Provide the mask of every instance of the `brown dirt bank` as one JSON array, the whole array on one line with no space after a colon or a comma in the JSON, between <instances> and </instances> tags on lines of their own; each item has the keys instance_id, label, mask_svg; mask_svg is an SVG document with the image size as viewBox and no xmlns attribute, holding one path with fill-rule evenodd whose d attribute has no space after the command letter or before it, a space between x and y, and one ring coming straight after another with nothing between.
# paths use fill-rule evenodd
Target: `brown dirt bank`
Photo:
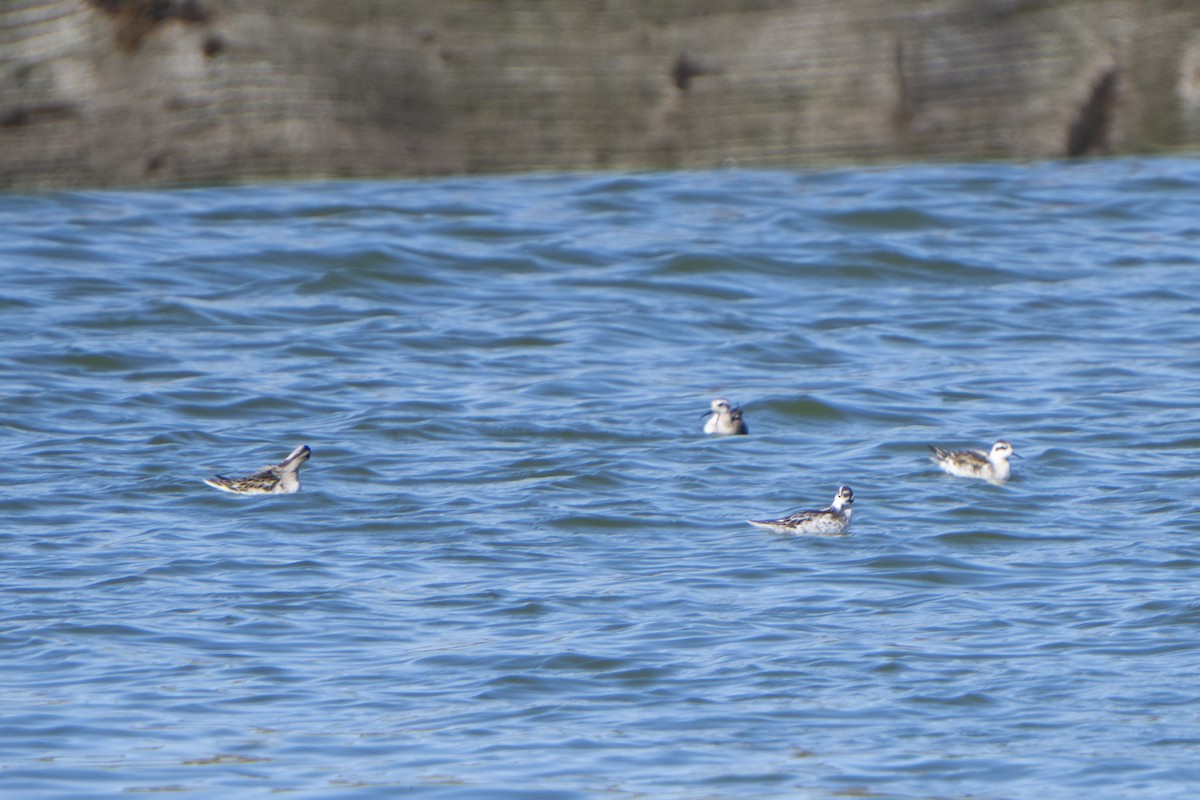
<instances>
[{"instance_id":1,"label":"brown dirt bank","mask_svg":"<svg viewBox=\"0 0 1200 800\"><path fill-rule=\"evenodd\" d=\"M0 187L138 186L322 177L375 177L537 170L775 166L899 159L1032 158L1187 149L1200 145L1200 3L1185 0L363 0L6 0L0 4Z\"/></svg>"}]
</instances>

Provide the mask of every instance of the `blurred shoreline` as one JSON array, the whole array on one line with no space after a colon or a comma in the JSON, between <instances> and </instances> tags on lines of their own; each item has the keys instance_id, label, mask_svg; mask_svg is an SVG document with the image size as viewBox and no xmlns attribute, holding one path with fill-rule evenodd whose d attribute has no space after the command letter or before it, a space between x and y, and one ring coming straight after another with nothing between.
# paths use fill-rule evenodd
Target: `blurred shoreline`
<instances>
[{"instance_id":1,"label":"blurred shoreline","mask_svg":"<svg viewBox=\"0 0 1200 800\"><path fill-rule=\"evenodd\" d=\"M1162 0L728 0L691 4L659 0L513 0L364 0L351 4L258 0L8 0L0 11L0 188L137 187L321 178L370 178L576 170L704 169L722 166L787 167L855 163L1028 159L1186 151L1200 147L1200 6Z\"/></svg>"}]
</instances>

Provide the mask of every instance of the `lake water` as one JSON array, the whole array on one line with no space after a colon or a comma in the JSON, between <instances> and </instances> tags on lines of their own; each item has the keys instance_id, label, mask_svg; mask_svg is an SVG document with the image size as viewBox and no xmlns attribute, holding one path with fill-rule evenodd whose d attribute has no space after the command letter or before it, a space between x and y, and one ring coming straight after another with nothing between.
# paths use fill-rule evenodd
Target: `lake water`
<instances>
[{"instance_id":1,"label":"lake water","mask_svg":"<svg viewBox=\"0 0 1200 800\"><path fill-rule=\"evenodd\" d=\"M585 798L1193 798L1200 783L1200 418L1200 160L1166 158L1042 164L543 176L0 196L0 687L0 797L78 798L137 796L581 800ZM985 448L1004 437L1024 456L1005 486L948 477L927 459L926 444ZM210 490L203 477L246 474L304 443L312 448L299 495L243 498ZM788 537L749 527L743 520L827 505L841 483L858 496L848 537ZM717 395L743 404L751 436L704 438L701 415Z\"/></svg>"}]
</instances>

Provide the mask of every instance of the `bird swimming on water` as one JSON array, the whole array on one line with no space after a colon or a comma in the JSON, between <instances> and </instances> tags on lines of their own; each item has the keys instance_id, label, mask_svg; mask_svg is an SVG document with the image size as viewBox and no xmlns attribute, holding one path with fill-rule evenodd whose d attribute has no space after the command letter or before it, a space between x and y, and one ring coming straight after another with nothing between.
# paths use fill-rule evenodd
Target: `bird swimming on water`
<instances>
[{"instance_id":1,"label":"bird swimming on water","mask_svg":"<svg viewBox=\"0 0 1200 800\"><path fill-rule=\"evenodd\" d=\"M703 414L702 417L712 415L705 425L703 433L722 435L743 435L748 434L748 428L743 419L743 413L740 406L732 406L729 400L725 398L717 398L711 401L711 409Z\"/></svg>"},{"instance_id":2,"label":"bird swimming on water","mask_svg":"<svg viewBox=\"0 0 1200 800\"><path fill-rule=\"evenodd\" d=\"M943 470L952 476L983 479L993 483L1002 483L1010 477L1011 473L1010 457L1020 457L1014 451L1011 443L1005 440L999 440L992 447L989 453L978 450L969 450L951 451L932 445L928 446L933 454L930 458Z\"/></svg>"},{"instance_id":3,"label":"bird swimming on water","mask_svg":"<svg viewBox=\"0 0 1200 800\"><path fill-rule=\"evenodd\" d=\"M287 458L279 464L268 467L243 478L231 479L219 475L203 480L207 484L218 489L237 494L249 495L260 494L286 494L298 492L300 488L298 473L301 464L311 457L311 449L306 445L301 445L291 452Z\"/></svg>"},{"instance_id":4,"label":"bird swimming on water","mask_svg":"<svg viewBox=\"0 0 1200 800\"><path fill-rule=\"evenodd\" d=\"M854 493L850 487L841 485L830 507L818 510L803 510L777 520L746 520L751 524L758 527L784 533L833 536L846 534L849 528L853 511Z\"/></svg>"}]
</instances>

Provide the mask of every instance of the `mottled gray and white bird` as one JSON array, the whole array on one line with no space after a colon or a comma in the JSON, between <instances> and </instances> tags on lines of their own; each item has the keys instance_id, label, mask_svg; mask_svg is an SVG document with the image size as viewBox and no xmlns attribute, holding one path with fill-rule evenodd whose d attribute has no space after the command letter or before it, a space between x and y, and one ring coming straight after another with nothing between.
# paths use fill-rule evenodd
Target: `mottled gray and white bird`
<instances>
[{"instance_id":1,"label":"mottled gray and white bird","mask_svg":"<svg viewBox=\"0 0 1200 800\"><path fill-rule=\"evenodd\" d=\"M301 445L291 452L283 462L263 469L245 477L233 479L218 475L204 480L205 483L215 488L232 493L245 495L264 494L286 494L298 492L300 488L298 473L301 464L310 458L312 450L306 445Z\"/></svg>"},{"instance_id":2,"label":"mottled gray and white bird","mask_svg":"<svg viewBox=\"0 0 1200 800\"><path fill-rule=\"evenodd\" d=\"M717 398L711 401L711 409L701 416L711 416L704 426L704 433L722 435L741 435L748 434L748 428L743 419L743 413L740 406L734 406L725 398Z\"/></svg>"},{"instance_id":3,"label":"mottled gray and white bird","mask_svg":"<svg viewBox=\"0 0 1200 800\"><path fill-rule=\"evenodd\" d=\"M841 485L830 507L818 510L804 510L776 520L746 520L751 524L761 528L784 533L832 536L847 534L850 525L853 511L854 493L850 487Z\"/></svg>"},{"instance_id":4,"label":"mottled gray and white bird","mask_svg":"<svg viewBox=\"0 0 1200 800\"><path fill-rule=\"evenodd\" d=\"M951 451L932 445L928 446L933 454L930 458L942 469L949 474L960 477L978 478L1001 484L1011 476L1010 457L1020 457L1014 451L1011 443L1005 440L999 440L992 447L989 454L979 450L969 450Z\"/></svg>"}]
</instances>

